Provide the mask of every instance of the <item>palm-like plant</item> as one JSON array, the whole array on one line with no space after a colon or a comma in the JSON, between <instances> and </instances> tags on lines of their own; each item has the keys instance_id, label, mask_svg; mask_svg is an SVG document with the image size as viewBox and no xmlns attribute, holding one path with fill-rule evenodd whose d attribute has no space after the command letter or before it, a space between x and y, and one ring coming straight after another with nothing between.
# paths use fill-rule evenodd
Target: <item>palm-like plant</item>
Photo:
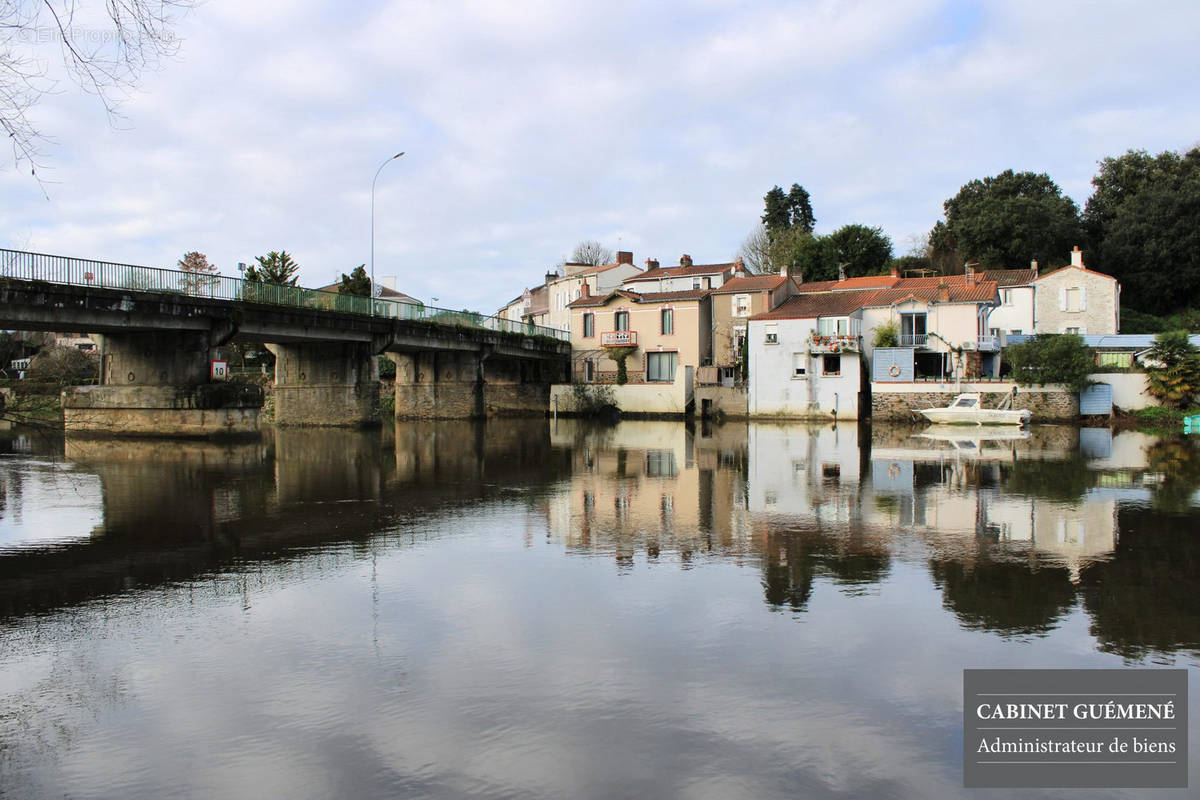
<instances>
[{"instance_id":1,"label":"palm-like plant","mask_svg":"<svg viewBox=\"0 0 1200 800\"><path fill-rule=\"evenodd\" d=\"M1148 391L1164 405L1173 408L1182 409L1191 405L1194 397L1200 390L1200 352L1191 344L1186 331L1172 331L1158 334L1148 356L1147 375Z\"/></svg>"},{"instance_id":2,"label":"palm-like plant","mask_svg":"<svg viewBox=\"0 0 1200 800\"><path fill-rule=\"evenodd\" d=\"M295 286L297 281L298 265L285 250L280 251L271 251L265 256L256 257L257 265L252 265L247 269L245 278L249 281L281 285Z\"/></svg>"}]
</instances>

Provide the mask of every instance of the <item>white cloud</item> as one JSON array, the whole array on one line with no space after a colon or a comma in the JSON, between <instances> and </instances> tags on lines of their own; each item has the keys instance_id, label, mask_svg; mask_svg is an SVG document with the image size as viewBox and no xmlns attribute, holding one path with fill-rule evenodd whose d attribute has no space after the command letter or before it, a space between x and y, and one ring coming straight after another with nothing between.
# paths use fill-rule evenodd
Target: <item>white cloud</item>
<instances>
[{"instance_id":1,"label":"white cloud","mask_svg":"<svg viewBox=\"0 0 1200 800\"><path fill-rule=\"evenodd\" d=\"M1082 204L1098 159L1131 148L1176 149L1194 145L1200 117L1192 32L1200 25L1200 7L1190 2L973 4L928 0L735 4L397 2L345 7L319 3L246 3L211 0L185 18L180 57L151 75L126 105L123 127L111 130L94 100L70 92L47 97L37 118L62 144L47 155L56 167L48 204L34 183L9 169L0 172L0 212L12 245L131 262L171 265L184 250L200 249L227 272L269 249L285 247L298 258L304 282L316 286L370 258L370 180L380 162L398 149L409 153L380 176L376 198L376 272L397 275L401 289L448 305L494 311L585 237L666 261L686 251L702 262L730 257L757 220L762 196L773 184L803 183L812 195L820 231L855 222L882 226L895 240L930 227L961 183L1009 168L1046 171Z\"/></svg>"}]
</instances>

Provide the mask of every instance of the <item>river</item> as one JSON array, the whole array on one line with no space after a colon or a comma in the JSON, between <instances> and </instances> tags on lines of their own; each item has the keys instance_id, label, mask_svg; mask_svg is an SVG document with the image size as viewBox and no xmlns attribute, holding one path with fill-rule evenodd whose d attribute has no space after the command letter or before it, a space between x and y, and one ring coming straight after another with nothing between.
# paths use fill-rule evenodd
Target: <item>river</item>
<instances>
[{"instance_id":1,"label":"river","mask_svg":"<svg viewBox=\"0 0 1200 800\"><path fill-rule=\"evenodd\" d=\"M907 428L627 422L606 429L570 420L398 423L381 431L277 430L258 441L234 443L73 440L19 428L0 437L0 796L15 798L314 797L647 798L953 798L979 794L963 788L962 669L977 667L1185 667L1192 675L1189 765L1193 787L1200 781L1200 592L1200 447L1192 440L1068 427L1036 427L1028 437L928 436ZM1021 797L1140 797L1142 791L1022 790ZM1195 797L1183 789L1157 791L1155 797Z\"/></svg>"}]
</instances>

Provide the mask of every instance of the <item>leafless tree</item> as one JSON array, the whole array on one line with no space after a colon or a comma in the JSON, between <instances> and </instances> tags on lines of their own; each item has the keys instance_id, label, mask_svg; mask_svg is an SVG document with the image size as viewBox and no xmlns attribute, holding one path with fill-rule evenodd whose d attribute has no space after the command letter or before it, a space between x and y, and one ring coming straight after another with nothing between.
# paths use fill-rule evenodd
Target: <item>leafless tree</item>
<instances>
[{"instance_id":1,"label":"leafless tree","mask_svg":"<svg viewBox=\"0 0 1200 800\"><path fill-rule=\"evenodd\" d=\"M614 259L613 251L605 247L595 240L586 240L580 242L575 248L567 261L574 263L594 265L600 265L612 263Z\"/></svg>"},{"instance_id":2,"label":"leafless tree","mask_svg":"<svg viewBox=\"0 0 1200 800\"><path fill-rule=\"evenodd\" d=\"M30 110L47 94L56 91L57 85L50 62L60 59L69 78L83 90L96 96L112 119L125 96L135 88L142 73L177 53L179 43L174 31L178 19L199 0L71 0L0 0L0 127L12 146L14 166L27 166L36 179L41 149L53 139L34 124ZM57 48L57 56L52 59L46 53Z\"/></svg>"},{"instance_id":3,"label":"leafless tree","mask_svg":"<svg viewBox=\"0 0 1200 800\"><path fill-rule=\"evenodd\" d=\"M764 224L759 223L744 240L737 254L750 272L758 274L778 272L778 268L773 265L771 259L771 244Z\"/></svg>"}]
</instances>

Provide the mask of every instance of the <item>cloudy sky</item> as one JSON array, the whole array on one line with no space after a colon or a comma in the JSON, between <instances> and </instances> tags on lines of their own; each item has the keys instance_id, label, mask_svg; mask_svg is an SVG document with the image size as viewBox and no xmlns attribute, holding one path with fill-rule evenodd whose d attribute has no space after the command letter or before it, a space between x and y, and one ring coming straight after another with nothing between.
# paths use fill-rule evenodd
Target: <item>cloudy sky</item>
<instances>
[{"instance_id":1,"label":"cloudy sky","mask_svg":"<svg viewBox=\"0 0 1200 800\"><path fill-rule=\"evenodd\" d=\"M832 0L813 2L494 0L414 0L349 4L296 0L208 0L180 22L180 54L145 79L112 124L96 100L65 83L36 108L36 123L56 142L45 150L45 187L7 160L0 164L0 246L169 268L186 250L201 250L226 274L268 250L287 249L301 265L304 285L325 284L370 258L371 180L381 162L401 149L407 154L380 174L376 195L376 275L397 275L400 290L441 306L495 311L586 238L672 264L685 252L701 263L731 259L757 221L766 189L799 181L812 195L819 233L853 222L883 227L901 254L940 217L942 203L967 181L1011 168L1049 173L1082 207L1099 159L1133 148L1183 150L1200 143L1200 4L1192 0L1082 1L1060 0Z\"/></svg>"}]
</instances>

